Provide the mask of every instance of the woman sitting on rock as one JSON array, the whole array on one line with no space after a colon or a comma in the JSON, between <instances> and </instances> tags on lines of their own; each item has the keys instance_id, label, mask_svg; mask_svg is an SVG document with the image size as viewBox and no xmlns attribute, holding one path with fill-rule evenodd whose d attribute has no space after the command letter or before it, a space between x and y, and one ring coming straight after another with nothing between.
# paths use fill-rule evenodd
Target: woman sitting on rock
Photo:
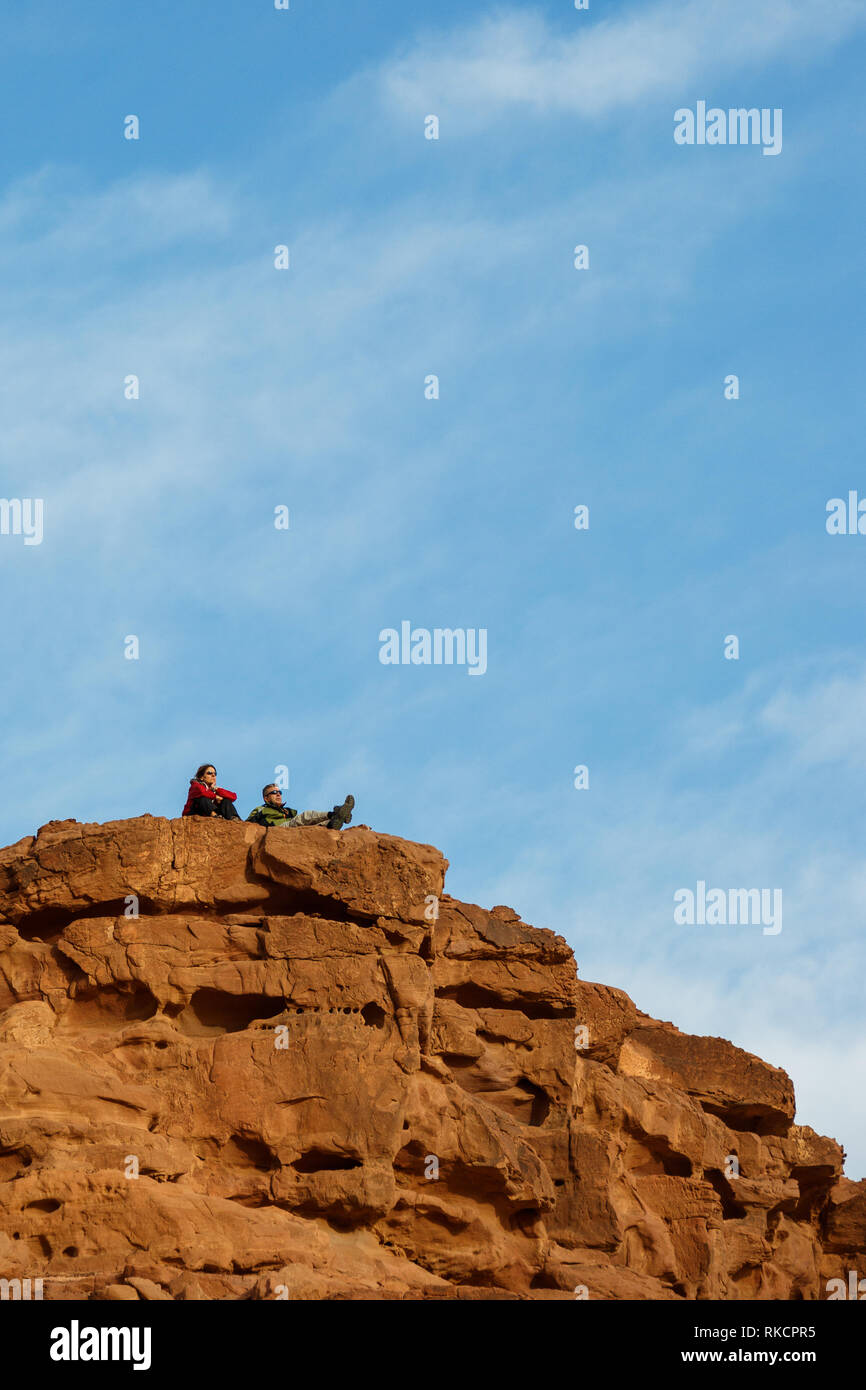
<instances>
[{"instance_id":1,"label":"woman sitting on rock","mask_svg":"<svg viewBox=\"0 0 866 1390\"><path fill-rule=\"evenodd\" d=\"M204 764L199 767L194 777L190 779L189 794L181 815L191 815L216 816L229 820L240 818L234 804L237 798L234 792L216 786L216 771L212 764Z\"/></svg>"}]
</instances>

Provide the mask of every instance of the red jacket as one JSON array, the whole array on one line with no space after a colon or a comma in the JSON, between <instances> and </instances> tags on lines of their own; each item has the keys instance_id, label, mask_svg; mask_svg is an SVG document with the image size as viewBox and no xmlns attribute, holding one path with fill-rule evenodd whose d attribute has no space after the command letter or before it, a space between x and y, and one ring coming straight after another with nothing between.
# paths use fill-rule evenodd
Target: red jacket
<instances>
[{"instance_id":1,"label":"red jacket","mask_svg":"<svg viewBox=\"0 0 866 1390\"><path fill-rule=\"evenodd\" d=\"M191 814L190 806L193 800L199 797L204 797L214 800L217 795L232 802L237 799L237 793L218 787L210 788L195 779L191 779L188 797L182 812L184 816Z\"/></svg>"}]
</instances>

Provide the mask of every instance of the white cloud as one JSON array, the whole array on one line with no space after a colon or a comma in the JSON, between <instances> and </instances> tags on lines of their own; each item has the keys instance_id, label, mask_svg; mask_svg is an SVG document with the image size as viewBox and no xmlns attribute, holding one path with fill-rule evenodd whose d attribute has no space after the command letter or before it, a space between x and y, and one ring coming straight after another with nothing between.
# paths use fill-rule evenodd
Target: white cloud
<instances>
[{"instance_id":1,"label":"white cloud","mask_svg":"<svg viewBox=\"0 0 866 1390\"><path fill-rule=\"evenodd\" d=\"M396 108L416 115L422 108L472 124L493 120L508 106L545 114L564 112L595 118L665 93L675 93L690 101L694 85L779 59L808 58L837 43L864 21L862 7L853 0L830 0L821 6L798 0L667 0L651 6L638 5L595 24L579 13L572 13L573 32L548 24L540 14L509 10L441 37L427 36L408 54L382 68L380 78L385 99Z\"/></svg>"},{"instance_id":2,"label":"white cloud","mask_svg":"<svg viewBox=\"0 0 866 1390\"><path fill-rule=\"evenodd\" d=\"M804 691L781 690L768 701L761 713L762 724L768 733L785 738L795 749L798 760L805 767L838 762L861 769L866 765L866 732L863 720L863 710L866 703L866 671L850 676L839 676Z\"/></svg>"},{"instance_id":3,"label":"white cloud","mask_svg":"<svg viewBox=\"0 0 866 1390\"><path fill-rule=\"evenodd\" d=\"M207 242L225 236L232 230L234 203L231 190L202 169L177 175L132 174L96 191L83 186L81 172L49 165L7 187L0 203L0 253L4 262L13 264L24 247L30 264L41 263L44 274L62 266L68 278L69 259L104 262L124 262L144 252L150 255L193 238Z\"/></svg>"}]
</instances>

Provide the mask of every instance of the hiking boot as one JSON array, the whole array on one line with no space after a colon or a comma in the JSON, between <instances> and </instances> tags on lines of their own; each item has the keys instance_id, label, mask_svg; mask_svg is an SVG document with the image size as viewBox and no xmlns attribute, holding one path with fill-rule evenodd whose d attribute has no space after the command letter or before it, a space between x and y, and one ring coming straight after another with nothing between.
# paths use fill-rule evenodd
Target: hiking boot
<instances>
[{"instance_id":1,"label":"hiking boot","mask_svg":"<svg viewBox=\"0 0 866 1390\"><path fill-rule=\"evenodd\" d=\"M355 803L352 795L349 794L342 805L335 806L327 823L327 828L338 830L352 819L352 811Z\"/></svg>"}]
</instances>

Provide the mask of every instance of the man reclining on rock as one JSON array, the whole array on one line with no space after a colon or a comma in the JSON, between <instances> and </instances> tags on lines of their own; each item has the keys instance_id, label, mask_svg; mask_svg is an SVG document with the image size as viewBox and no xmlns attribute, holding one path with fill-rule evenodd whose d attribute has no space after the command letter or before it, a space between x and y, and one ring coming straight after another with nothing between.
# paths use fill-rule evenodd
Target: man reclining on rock
<instances>
[{"instance_id":1,"label":"man reclining on rock","mask_svg":"<svg viewBox=\"0 0 866 1390\"><path fill-rule=\"evenodd\" d=\"M234 804L237 798L234 792L216 786L216 772L213 764L203 764L197 770L195 776L191 778L187 800L182 812L183 816L194 815L215 816L229 820L240 818Z\"/></svg>"},{"instance_id":2,"label":"man reclining on rock","mask_svg":"<svg viewBox=\"0 0 866 1390\"><path fill-rule=\"evenodd\" d=\"M323 824L328 828L338 830L352 819L352 812L354 805L354 797L350 794L341 805L336 806L329 812L310 810L299 812L282 804L282 791L272 783L265 786L262 792L264 803L253 810L247 817L247 821L270 827L280 825L288 827L296 827Z\"/></svg>"}]
</instances>

